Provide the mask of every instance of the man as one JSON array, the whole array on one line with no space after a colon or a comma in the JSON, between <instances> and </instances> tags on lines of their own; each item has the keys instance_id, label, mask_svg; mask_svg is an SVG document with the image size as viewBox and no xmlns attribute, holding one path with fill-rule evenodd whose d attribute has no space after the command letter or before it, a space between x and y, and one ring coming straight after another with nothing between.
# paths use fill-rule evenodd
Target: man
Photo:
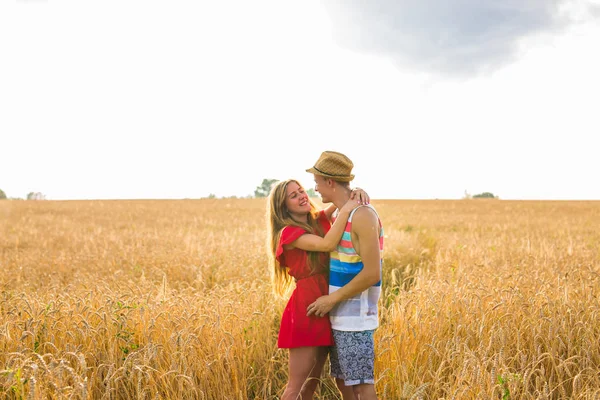
<instances>
[{"instance_id":1,"label":"man","mask_svg":"<svg viewBox=\"0 0 600 400\"><path fill-rule=\"evenodd\" d=\"M335 251L330 253L329 295L320 297L307 308L307 315L324 316L329 312L334 338L336 344L331 353L331 371L340 390L344 393L344 386L351 386L356 397L361 400L377 399L374 384L374 345L373 334L378 325L378 302L380 295L382 255L383 249L383 228L377 213L370 204L355 209L348 220L344 234ZM314 175L315 189L320 195L324 203L334 203L339 210L350 197L351 191L348 183L354 179L352 172L353 162L346 156L338 152L324 151L312 168L306 170ZM361 351L350 351L357 348Z\"/></svg>"}]
</instances>

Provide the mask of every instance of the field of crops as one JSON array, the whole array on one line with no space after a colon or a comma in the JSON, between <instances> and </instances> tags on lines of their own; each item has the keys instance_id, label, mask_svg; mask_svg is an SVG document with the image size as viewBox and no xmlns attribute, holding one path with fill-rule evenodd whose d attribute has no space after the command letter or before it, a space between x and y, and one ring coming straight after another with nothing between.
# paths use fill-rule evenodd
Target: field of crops
<instances>
[{"instance_id":1,"label":"field of crops","mask_svg":"<svg viewBox=\"0 0 600 400\"><path fill-rule=\"evenodd\" d=\"M265 249L265 199L209 199L203 200L123 201L0 201L0 399L277 399L283 391L287 376L287 353L276 348L278 323L285 302L276 298L271 291ZM373 200L385 226L384 274L380 314L381 326L376 332L376 388L381 399L600 399L600 202L475 200L447 201ZM324 375L317 399L337 399L337 392L331 379Z\"/></svg>"}]
</instances>

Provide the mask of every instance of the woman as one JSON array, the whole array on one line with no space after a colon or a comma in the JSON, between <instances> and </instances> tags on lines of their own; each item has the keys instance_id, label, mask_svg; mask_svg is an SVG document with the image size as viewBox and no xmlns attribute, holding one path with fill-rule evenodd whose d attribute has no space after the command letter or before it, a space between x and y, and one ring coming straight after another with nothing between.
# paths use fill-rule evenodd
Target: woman
<instances>
[{"instance_id":1,"label":"woman","mask_svg":"<svg viewBox=\"0 0 600 400\"><path fill-rule=\"evenodd\" d=\"M271 190L267 204L268 250L274 288L278 295L285 297L292 287L292 279L297 283L282 315L277 347L289 349L289 380L281 400L292 399L311 399L317 386L328 351L333 342L329 317L307 316L307 306L319 297L328 293L328 252L334 250L342 236L345 225L351 211L362 203L368 203L368 197L365 192L359 189L354 189L352 197L340 211L334 224L330 224L330 218L335 209L334 205L319 211L298 181L292 179L280 182Z\"/></svg>"}]
</instances>

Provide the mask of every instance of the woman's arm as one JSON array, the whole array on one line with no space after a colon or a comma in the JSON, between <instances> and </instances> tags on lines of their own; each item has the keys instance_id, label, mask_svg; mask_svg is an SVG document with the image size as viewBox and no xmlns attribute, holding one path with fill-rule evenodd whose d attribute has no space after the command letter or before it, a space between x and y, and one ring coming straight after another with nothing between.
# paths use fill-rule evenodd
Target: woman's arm
<instances>
[{"instance_id":1,"label":"woman's arm","mask_svg":"<svg viewBox=\"0 0 600 400\"><path fill-rule=\"evenodd\" d=\"M351 190L350 200L358 199L359 204L370 204L370 198L368 194L364 190L360 188L355 188ZM331 202L323 211L328 220L330 220L337 207Z\"/></svg>"},{"instance_id":2,"label":"woman's arm","mask_svg":"<svg viewBox=\"0 0 600 400\"><path fill-rule=\"evenodd\" d=\"M349 200L340 211L334 223L324 237L313 234L305 234L301 236L293 242L288 245L284 246L286 249L293 248L297 248L308 251L316 251L329 252L334 250L341 239L351 211L361 204L357 200Z\"/></svg>"}]
</instances>

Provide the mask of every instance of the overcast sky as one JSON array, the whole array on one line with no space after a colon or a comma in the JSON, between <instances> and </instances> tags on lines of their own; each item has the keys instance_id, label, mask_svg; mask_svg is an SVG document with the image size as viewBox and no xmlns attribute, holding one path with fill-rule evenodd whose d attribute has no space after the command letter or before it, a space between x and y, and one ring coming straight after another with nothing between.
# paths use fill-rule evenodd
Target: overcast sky
<instances>
[{"instance_id":1,"label":"overcast sky","mask_svg":"<svg viewBox=\"0 0 600 400\"><path fill-rule=\"evenodd\" d=\"M252 1L35 1L0 1L0 188L10 197L24 197L30 191L41 191L50 199L144 198L194 198L206 196L247 196L266 178L280 179L295 178L311 188L312 176L305 172L325 149L344 152L354 161L355 185L365 188L373 198L425 199L455 199L489 190L503 199L600 199L598 146L596 140L600 133L600 0L440 0Z\"/></svg>"}]
</instances>

